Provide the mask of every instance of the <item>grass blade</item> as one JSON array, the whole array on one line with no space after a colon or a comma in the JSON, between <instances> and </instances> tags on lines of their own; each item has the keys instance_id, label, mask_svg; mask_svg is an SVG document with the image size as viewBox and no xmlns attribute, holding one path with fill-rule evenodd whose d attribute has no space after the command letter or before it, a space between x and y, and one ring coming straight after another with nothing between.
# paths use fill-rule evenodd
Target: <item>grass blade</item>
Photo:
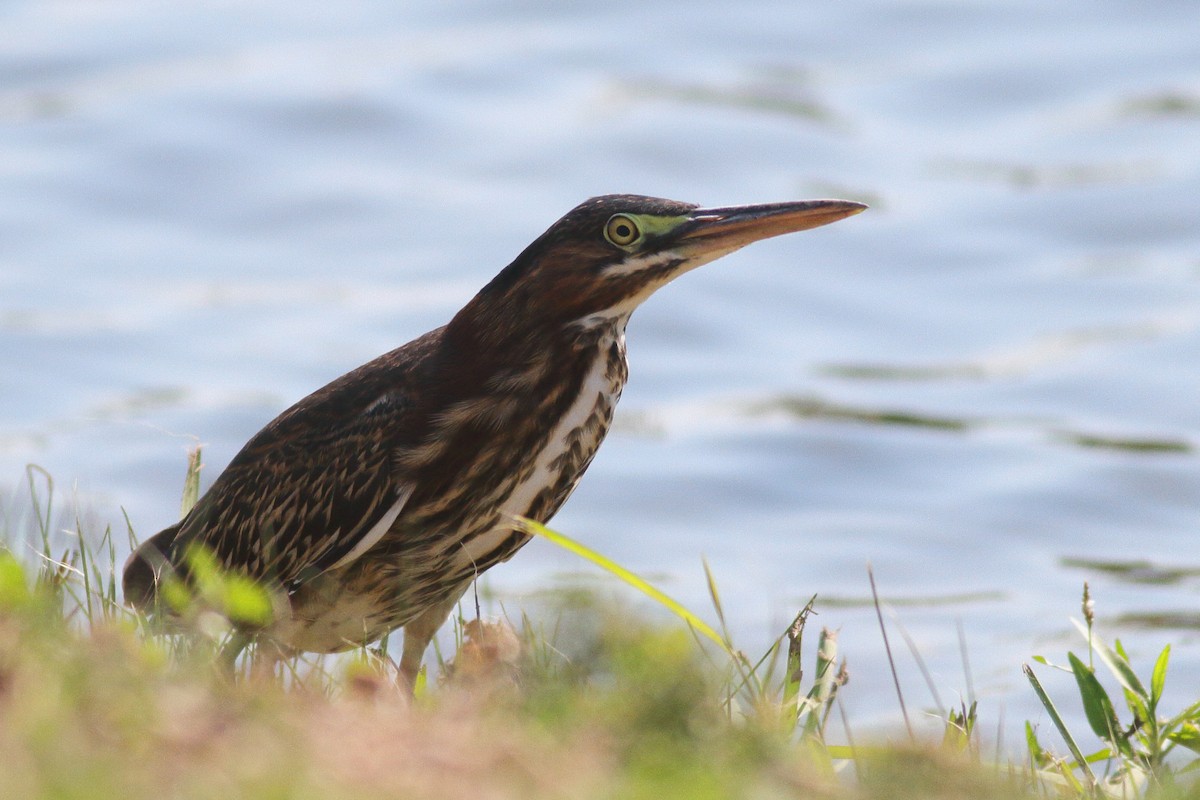
<instances>
[{"instance_id":1,"label":"grass blade","mask_svg":"<svg viewBox=\"0 0 1200 800\"><path fill-rule=\"evenodd\" d=\"M702 563L707 583L708 590L720 625L722 638L727 644L727 649L732 649L732 641L724 613L723 606L720 597L715 578L706 559L702 559Z\"/></svg>"},{"instance_id":2,"label":"grass blade","mask_svg":"<svg viewBox=\"0 0 1200 800\"><path fill-rule=\"evenodd\" d=\"M816 598L815 594L799 613L784 635L788 643L783 690L782 703L784 707L796 708L803 679L802 650L804 629ZM796 719L792 718L793 728Z\"/></svg>"},{"instance_id":3,"label":"grass blade","mask_svg":"<svg viewBox=\"0 0 1200 800\"><path fill-rule=\"evenodd\" d=\"M740 658L720 634L692 612L639 576L606 557L569 537L527 518L517 518L518 527L525 533L541 536L563 548L580 556L614 575L630 586L648 596L681 618L697 631L717 644L736 661Z\"/></svg>"},{"instance_id":4,"label":"grass blade","mask_svg":"<svg viewBox=\"0 0 1200 800\"><path fill-rule=\"evenodd\" d=\"M1122 686L1145 700L1149 700L1149 695L1126 658L1111 648L1097 635L1077 620L1070 620L1075 626L1090 642L1095 652Z\"/></svg>"},{"instance_id":5,"label":"grass blade","mask_svg":"<svg viewBox=\"0 0 1200 800\"><path fill-rule=\"evenodd\" d=\"M1125 752L1129 749L1127 741L1120 734L1121 727L1113 705L1106 691L1095 676L1094 672L1073 653L1068 653L1068 658L1076 679L1087 720L1094 733L1100 738Z\"/></svg>"},{"instance_id":6,"label":"grass blade","mask_svg":"<svg viewBox=\"0 0 1200 800\"><path fill-rule=\"evenodd\" d=\"M901 711L910 740L915 741L916 737L908 715L898 675L887 634L872 567L868 564L867 571L877 618L879 624L884 646L897 695Z\"/></svg>"},{"instance_id":7,"label":"grass blade","mask_svg":"<svg viewBox=\"0 0 1200 800\"><path fill-rule=\"evenodd\" d=\"M1092 786L1096 786L1096 778L1082 753L1054 704L1044 689L1029 665L1023 664L1022 669L1039 699L1071 753L1073 758Z\"/></svg>"},{"instance_id":8,"label":"grass blade","mask_svg":"<svg viewBox=\"0 0 1200 800\"><path fill-rule=\"evenodd\" d=\"M838 649L836 632L823 628L818 641L817 666L813 685L806 698L805 704L809 711L804 726L805 734L823 739L824 727L831 709L831 701L835 696L838 686L836 665Z\"/></svg>"},{"instance_id":9,"label":"grass blade","mask_svg":"<svg viewBox=\"0 0 1200 800\"><path fill-rule=\"evenodd\" d=\"M1193 723L1185 723L1176 730L1167 735L1169 740L1194 752L1200 754L1200 727Z\"/></svg>"},{"instance_id":10,"label":"grass blade","mask_svg":"<svg viewBox=\"0 0 1200 800\"><path fill-rule=\"evenodd\" d=\"M1163 693L1171 647L1168 643L1160 654L1154 666L1151 678L1151 685L1150 708L1152 712L1156 709L1157 704Z\"/></svg>"}]
</instances>

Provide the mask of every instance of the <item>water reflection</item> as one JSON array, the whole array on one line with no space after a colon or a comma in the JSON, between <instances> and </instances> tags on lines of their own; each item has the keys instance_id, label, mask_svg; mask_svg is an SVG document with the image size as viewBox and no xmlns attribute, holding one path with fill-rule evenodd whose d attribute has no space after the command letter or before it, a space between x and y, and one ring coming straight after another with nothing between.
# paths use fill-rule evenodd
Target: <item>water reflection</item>
<instances>
[{"instance_id":1,"label":"water reflection","mask_svg":"<svg viewBox=\"0 0 1200 800\"><path fill-rule=\"evenodd\" d=\"M1180 439L1162 438L1127 438L1112 436L1059 431L1055 435L1058 440L1083 448L1115 450L1147 454L1163 453L1172 454L1184 454L1193 452L1194 448L1191 442Z\"/></svg>"},{"instance_id":2,"label":"water reflection","mask_svg":"<svg viewBox=\"0 0 1200 800\"><path fill-rule=\"evenodd\" d=\"M1134 437L1063 430L1055 420L1023 417L957 417L916 411L884 408L856 407L811 396L782 396L771 400L745 405L744 412L749 416L762 416L780 413L796 419L850 422L874 425L910 427L953 432L968 432L985 428L1017 430L1030 429L1053 441L1087 449L1112 450L1146 454L1185 454L1193 452L1195 446L1189 441L1181 438ZM888 378L895 379L896 375L892 372Z\"/></svg>"},{"instance_id":3,"label":"water reflection","mask_svg":"<svg viewBox=\"0 0 1200 800\"><path fill-rule=\"evenodd\" d=\"M973 592L920 595L890 596L880 599L885 606L897 608L942 608L961 609L973 605L1000 602L1011 598L1003 591L981 591ZM853 596L823 594L817 597L817 608L873 608L876 600L869 595Z\"/></svg>"},{"instance_id":4,"label":"water reflection","mask_svg":"<svg viewBox=\"0 0 1200 800\"><path fill-rule=\"evenodd\" d=\"M1145 95L1131 99L1122 104L1121 109L1122 115L1133 117L1182 117L1187 118L1200 117L1200 95L1181 91L1165 91L1160 93Z\"/></svg>"},{"instance_id":5,"label":"water reflection","mask_svg":"<svg viewBox=\"0 0 1200 800\"><path fill-rule=\"evenodd\" d=\"M1142 612L1133 611L1120 614L1114 619L1113 624L1134 629L1147 630L1200 631L1200 612L1189 610Z\"/></svg>"},{"instance_id":6,"label":"water reflection","mask_svg":"<svg viewBox=\"0 0 1200 800\"><path fill-rule=\"evenodd\" d=\"M623 84L623 90L631 96L652 100L663 100L711 107L741 109L785 115L824 125L843 127L848 121L814 97L816 93L808 76L802 73L783 73L755 77L736 84L726 85L711 83L676 83L653 79Z\"/></svg>"},{"instance_id":7,"label":"water reflection","mask_svg":"<svg viewBox=\"0 0 1200 800\"><path fill-rule=\"evenodd\" d=\"M748 406L745 411L752 416L780 413L799 419L817 419L858 422L867 424L908 426L948 431L967 431L978 424L965 419L888 409L857 408L825 401L814 397L801 397L791 396Z\"/></svg>"},{"instance_id":8,"label":"water reflection","mask_svg":"<svg viewBox=\"0 0 1200 800\"><path fill-rule=\"evenodd\" d=\"M1192 567L1168 566L1141 559L1135 560L1109 560L1075 557L1067 557L1059 560L1063 567L1104 574L1121 581L1138 584L1174 585L1192 578L1200 577L1200 566Z\"/></svg>"},{"instance_id":9,"label":"water reflection","mask_svg":"<svg viewBox=\"0 0 1200 800\"><path fill-rule=\"evenodd\" d=\"M817 373L845 379L883 381L927 381L996 379L1025 376L1035 371L1083 356L1089 351L1118 344L1150 340L1162 336L1190 331L1196 327L1196 321L1189 315L1168 314L1157 320L1119 325L1103 325L1044 334L1019 345L983 354L969 360L940 364L915 364L825 363L817 367Z\"/></svg>"}]
</instances>

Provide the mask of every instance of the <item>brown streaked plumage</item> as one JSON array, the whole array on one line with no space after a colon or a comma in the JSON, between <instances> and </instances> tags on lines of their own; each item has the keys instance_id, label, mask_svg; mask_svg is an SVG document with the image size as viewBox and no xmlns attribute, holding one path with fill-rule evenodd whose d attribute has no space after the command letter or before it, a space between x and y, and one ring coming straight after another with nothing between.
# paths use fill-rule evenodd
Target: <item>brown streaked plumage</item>
<instances>
[{"instance_id":1,"label":"brown streaked plumage","mask_svg":"<svg viewBox=\"0 0 1200 800\"><path fill-rule=\"evenodd\" d=\"M222 565L274 588L288 600L277 619L259 634L286 649L332 652L368 643L399 627L406 628L401 673L411 682L431 638L475 576L519 550L528 537L513 528L514 515L546 522L567 499L605 436L627 375L624 332L630 315L651 293L684 272L762 238L829 224L866 208L855 202L828 200L708 209L673 201L630 195L610 195L586 201L553 225L475 296L449 323L346 374L286 410L247 443L185 518L141 544L125 565L123 588L128 603L152 610L161 578L170 571L184 573L183 555L193 543L208 547Z\"/></svg>"}]
</instances>

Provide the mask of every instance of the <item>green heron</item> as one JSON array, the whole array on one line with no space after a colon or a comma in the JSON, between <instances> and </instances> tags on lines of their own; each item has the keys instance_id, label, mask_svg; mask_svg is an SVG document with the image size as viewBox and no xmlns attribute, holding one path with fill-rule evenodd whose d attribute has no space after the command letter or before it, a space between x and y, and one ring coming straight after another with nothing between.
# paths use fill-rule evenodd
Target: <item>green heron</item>
<instances>
[{"instance_id":1,"label":"green heron","mask_svg":"<svg viewBox=\"0 0 1200 800\"><path fill-rule=\"evenodd\" d=\"M521 548L530 538L515 523L518 515L545 523L567 499L593 458L610 424L627 375L625 328L632 312L655 291L681 274L755 241L831 223L866 209L860 202L821 200L715 208L635 195L610 195L587 200L553 224L444 325L344 375L295 404L251 438L184 518L141 544L124 566L123 589L127 602L148 612L156 607L160 582L167 574L187 575L187 549L202 544L225 569L248 576L287 599L274 621L256 633L285 651L335 652L367 644L400 627L406 631L399 672L411 686L431 639L474 579Z\"/></svg>"}]
</instances>

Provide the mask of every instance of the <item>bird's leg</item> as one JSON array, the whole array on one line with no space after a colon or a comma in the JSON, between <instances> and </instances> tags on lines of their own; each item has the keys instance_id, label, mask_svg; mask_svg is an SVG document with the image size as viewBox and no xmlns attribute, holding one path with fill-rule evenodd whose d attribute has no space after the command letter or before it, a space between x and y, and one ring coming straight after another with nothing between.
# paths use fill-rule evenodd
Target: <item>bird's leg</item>
<instances>
[{"instance_id":1,"label":"bird's leg","mask_svg":"<svg viewBox=\"0 0 1200 800\"><path fill-rule=\"evenodd\" d=\"M260 637L251 632L235 631L218 651L215 662L226 675L234 678L237 674L237 659L244 654L246 656L250 677L255 680L273 679L276 666L295 653L264 637ZM248 649L251 644L255 645L253 649Z\"/></svg>"},{"instance_id":2,"label":"bird's leg","mask_svg":"<svg viewBox=\"0 0 1200 800\"><path fill-rule=\"evenodd\" d=\"M399 671L402 686L411 694L426 651L436 632L444 623L461 596L461 592L453 592L449 598L427 609L404 626L404 639Z\"/></svg>"},{"instance_id":3,"label":"bird's leg","mask_svg":"<svg viewBox=\"0 0 1200 800\"><path fill-rule=\"evenodd\" d=\"M276 667L295 653L286 649L270 639L263 637L258 640L257 645L250 657L250 677L256 681L274 681Z\"/></svg>"},{"instance_id":4,"label":"bird's leg","mask_svg":"<svg viewBox=\"0 0 1200 800\"><path fill-rule=\"evenodd\" d=\"M231 676L235 674L236 660L242 653L254 640L254 636L243 631L235 630L226 642L224 642L218 651L216 661L222 670Z\"/></svg>"}]
</instances>

